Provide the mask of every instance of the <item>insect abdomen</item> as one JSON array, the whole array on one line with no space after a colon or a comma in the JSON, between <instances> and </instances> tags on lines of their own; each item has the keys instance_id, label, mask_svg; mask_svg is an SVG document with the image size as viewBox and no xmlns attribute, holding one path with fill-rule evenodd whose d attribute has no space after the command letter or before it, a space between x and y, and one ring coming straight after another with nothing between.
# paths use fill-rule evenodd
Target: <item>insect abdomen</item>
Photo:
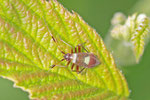
<instances>
[{"instance_id":1,"label":"insect abdomen","mask_svg":"<svg viewBox=\"0 0 150 100\"><path fill-rule=\"evenodd\" d=\"M99 64L100 64L97 58L94 54L90 53L74 53L73 55L72 62L76 64L77 65L89 68L93 67Z\"/></svg>"},{"instance_id":2,"label":"insect abdomen","mask_svg":"<svg viewBox=\"0 0 150 100\"><path fill-rule=\"evenodd\" d=\"M90 54L90 60L88 65L88 69L89 68L99 65L100 63L98 59L94 54Z\"/></svg>"}]
</instances>

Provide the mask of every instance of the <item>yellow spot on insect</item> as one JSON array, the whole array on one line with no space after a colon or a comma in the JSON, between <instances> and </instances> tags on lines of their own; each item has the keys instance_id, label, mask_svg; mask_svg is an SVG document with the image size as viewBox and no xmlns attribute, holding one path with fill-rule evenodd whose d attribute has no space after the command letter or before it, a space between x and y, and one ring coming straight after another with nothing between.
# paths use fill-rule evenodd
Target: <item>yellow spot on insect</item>
<instances>
[{"instance_id":1,"label":"yellow spot on insect","mask_svg":"<svg viewBox=\"0 0 150 100\"><path fill-rule=\"evenodd\" d=\"M85 57L84 62L85 63L88 65L90 61L90 57L88 56L89 57Z\"/></svg>"}]
</instances>

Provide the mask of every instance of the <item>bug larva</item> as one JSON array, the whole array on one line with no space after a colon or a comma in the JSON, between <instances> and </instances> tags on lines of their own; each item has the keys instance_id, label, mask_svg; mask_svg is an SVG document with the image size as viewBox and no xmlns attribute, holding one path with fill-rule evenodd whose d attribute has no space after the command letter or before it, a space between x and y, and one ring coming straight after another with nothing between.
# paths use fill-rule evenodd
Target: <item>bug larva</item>
<instances>
[{"instance_id":1,"label":"bug larva","mask_svg":"<svg viewBox=\"0 0 150 100\"><path fill-rule=\"evenodd\" d=\"M55 39L51 33L45 20L44 18L45 23L47 26L49 32L53 40L56 44L58 48L61 52L62 53L64 54L63 59L61 59L59 63L63 61L66 60L67 62L66 68L70 63L72 63L71 70L77 72L77 73L81 73L85 68L91 68L96 66L100 64L100 62L96 55L92 54L94 53L89 53L84 47L82 44L77 45L74 49L74 51L72 47L71 52L72 53L66 53L63 51L62 50L58 44L57 40ZM52 64L51 68L54 68L58 63L53 65ZM86 52L81 52L82 47ZM84 67L80 70L79 71L79 67ZM74 66L76 66L76 70L72 70L74 69Z\"/></svg>"},{"instance_id":2,"label":"bug larva","mask_svg":"<svg viewBox=\"0 0 150 100\"><path fill-rule=\"evenodd\" d=\"M91 68L96 66L100 64L100 62L96 55L92 54L94 53L89 53L84 47L82 44L80 44L76 46L74 50L73 49L72 47L71 52L72 53L66 53L63 51L59 49L64 55L60 62L66 60L68 62L66 66L67 66L71 63L72 63L71 70L77 72L77 73L81 73L85 68ZM54 41L58 46L56 39L54 39L53 35L52 37ZM81 52L82 47L86 52L85 54L85 52ZM51 69L52 68L56 66L57 65L52 65ZM79 67L84 67L80 70L79 72ZM74 69L74 66L76 66L76 70L72 70ZM57 47L59 48L59 46Z\"/></svg>"}]
</instances>

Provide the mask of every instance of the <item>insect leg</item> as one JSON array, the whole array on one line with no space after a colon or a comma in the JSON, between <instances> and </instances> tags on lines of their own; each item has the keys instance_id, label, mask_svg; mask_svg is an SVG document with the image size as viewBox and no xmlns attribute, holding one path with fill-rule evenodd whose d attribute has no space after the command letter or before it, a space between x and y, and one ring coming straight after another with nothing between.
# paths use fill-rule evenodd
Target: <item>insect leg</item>
<instances>
[{"instance_id":1,"label":"insect leg","mask_svg":"<svg viewBox=\"0 0 150 100\"><path fill-rule=\"evenodd\" d=\"M82 45L86 43L87 42L85 42L81 44L79 44L75 47L78 47L78 52L81 52L81 47L88 53L90 52Z\"/></svg>"},{"instance_id":2,"label":"insect leg","mask_svg":"<svg viewBox=\"0 0 150 100\"><path fill-rule=\"evenodd\" d=\"M85 67L79 71L78 74L82 72L85 68Z\"/></svg>"},{"instance_id":3,"label":"insect leg","mask_svg":"<svg viewBox=\"0 0 150 100\"><path fill-rule=\"evenodd\" d=\"M74 47L69 44L70 43L65 42L62 38L61 40L61 36L60 38L59 36L60 40L61 41L72 48Z\"/></svg>"},{"instance_id":4,"label":"insect leg","mask_svg":"<svg viewBox=\"0 0 150 100\"><path fill-rule=\"evenodd\" d=\"M56 66L58 66L56 65L63 61L66 59L62 59L61 61L56 64L52 65L50 69L54 68Z\"/></svg>"},{"instance_id":5,"label":"insect leg","mask_svg":"<svg viewBox=\"0 0 150 100\"><path fill-rule=\"evenodd\" d=\"M57 65L53 65L52 64L51 69L55 67Z\"/></svg>"},{"instance_id":6,"label":"insect leg","mask_svg":"<svg viewBox=\"0 0 150 100\"><path fill-rule=\"evenodd\" d=\"M69 65L71 61L68 61L67 65L65 66L68 66Z\"/></svg>"},{"instance_id":7,"label":"insect leg","mask_svg":"<svg viewBox=\"0 0 150 100\"><path fill-rule=\"evenodd\" d=\"M78 45L78 52L81 52L81 47L82 46Z\"/></svg>"},{"instance_id":8,"label":"insect leg","mask_svg":"<svg viewBox=\"0 0 150 100\"><path fill-rule=\"evenodd\" d=\"M79 72L79 66L77 64L76 68L76 72Z\"/></svg>"},{"instance_id":9,"label":"insect leg","mask_svg":"<svg viewBox=\"0 0 150 100\"><path fill-rule=\"evenodd\" d=\"M73 54L73 47L71 50L71 54Z\"/></svg>"},{"instance_id":10,"label":"insect leg","mask_svg":"<svg viewBox=\"0 0 150 100\"><path fill-rule=\"evenodd\" d=\"M81 44L82 48L88 53L90 52ZM80 44L79 43L79 45L80 45Z\"/></svg>"},{"instance_id":11,"label":"insect leg","mask_svg":"<svg viewBox=\"0 0 150 100\"><path fill-rule=\"evenodd\" d=\"M75 64L73 62L71 69L73 72L74 70L73 69Z\"/></svg>"},{"instance_id":12,"label":"insect leg","mask_svg":"<svg viewBox=\"0 0 150 100\"><path fill-rule=\"evenodd\" d=\"M77 53L77 47L75 47L75 53Z\"/></svg>"}]
</instances>

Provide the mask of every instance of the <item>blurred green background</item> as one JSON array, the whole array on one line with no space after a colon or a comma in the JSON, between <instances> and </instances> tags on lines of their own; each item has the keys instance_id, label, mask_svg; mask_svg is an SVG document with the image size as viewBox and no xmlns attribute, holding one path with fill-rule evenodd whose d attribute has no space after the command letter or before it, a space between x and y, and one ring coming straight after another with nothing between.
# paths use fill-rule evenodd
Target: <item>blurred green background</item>
<instances>
[{"instance_id":1,"label":"blurred green background","mask_svg":"<svg viewBox=\"0 0 150 100\"><path fill-rule=\"evenodd\" d=\"M96 29L96 30L101 36L104 39L109 29L111 24L110 23L112 17L114 13L119 12L117 11L122 12L127 15L131 15L134 11L146 12L150 17L150 7L148 7L150 3L150 0L59 0L64 6L66 8L71 11L72 10L73 10L83 17L84 20L91 26ZM122 67L123 74L124 74L127 80L130 90L131 90L130 99L135 100L150 100L150 53L150 43L146 46L144 54L139 64L130 66ZM24 92L20 89L18 88L13 88L13 82L10 81L2 78L0 78L0 100L29 100L28 95L28 93Z\"/></svg>"}]
</instances>

